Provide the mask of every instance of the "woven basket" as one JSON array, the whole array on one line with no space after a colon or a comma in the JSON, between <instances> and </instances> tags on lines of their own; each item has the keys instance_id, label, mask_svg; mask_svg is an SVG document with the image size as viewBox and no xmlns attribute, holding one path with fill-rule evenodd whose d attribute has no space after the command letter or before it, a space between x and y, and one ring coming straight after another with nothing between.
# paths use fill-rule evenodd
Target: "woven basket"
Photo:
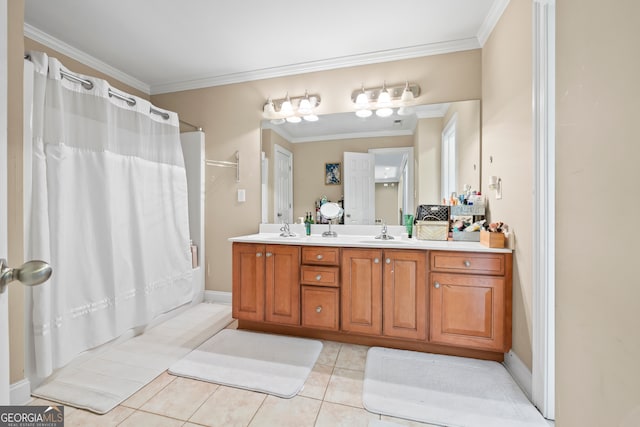
<instances>
[{"instance_id":1,"label":"woven basket","mask_svg":"<svg viewBox=\"0 0 640 427\"><path fill-rule=\"evenodd\" d=\"M417 239L422 240L438 240L445 241L448 239L449 225L449 221L417 221L416 228L416 235Z\"/></svg>"}]
</instances>

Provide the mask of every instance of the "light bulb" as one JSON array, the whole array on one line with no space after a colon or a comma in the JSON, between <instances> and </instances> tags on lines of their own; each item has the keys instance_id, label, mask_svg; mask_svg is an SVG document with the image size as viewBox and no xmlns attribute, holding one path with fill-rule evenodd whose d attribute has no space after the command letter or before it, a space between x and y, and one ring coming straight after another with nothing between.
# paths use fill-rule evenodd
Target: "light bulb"
<instances>
[{"instance_id":1,"label":"light bulb","mask_svg":"<svg viewBox=\"0 0 640 427\"><path fill-rule=\"evenodd\" d=\"M317 115L313 114L309 114L304 116L303 117L303 118L305 121L314 122L319 120L319 118Z\"/></svg>"},{"instance_id":2,"label":"light bulb","mask_svg":"<svg viewBox=\"0 0 640 427\"><path fill-rule=\"evenodd\" d=\"M282 103L280 111L280 113L286 116L289 116L294 114L293 107L288 94L286 96L286 100Z\"/></svg>"},{"instance_id":3,"label":"light bulb","mask_svg":"<svg viewBox=\"0 0 640 427\"><path fill-rule=\"evenodd\" d=\"M379 117L388 117L392 115L393 113L393 109L388 107L384 107L376 110L376 115Z\"/></svg>"},{"instance_id":4,"label":"light bulb","mask_svg":"<svg viewBox=\"0 0 640 427\"><path fill-rule=\"evenodd\" d=\"M405 87L401 96L401 101L404 103L412 102L414 100L414 96L412 91L409 88L408 82L407 82Z\"/></svg>"},{"instance_id":5,"label":"light bulb","mask_svg":"<svg viewBox=\"0 0 640 427\"><path fill-rule=\"evenodd\" d=\"M291 115L293 116L286 117L286 121L290 123L297 123L301 122L302 119L298 116Z\"/></svg>"},{"instance_id":6,"label":"light bulb","mask_svg":"<svg viewBox=\"0 0 640 427\"><path fill-rule=\"evenodd\" d=\"M372 111L368 109L360 109L355 112L356 116L360 117L361 118L366 118L371 116L372 115Z\"/></svg>"},{"instance_id":7,"label":"light bulb","mask_svg":"<svg viewBox=\"0 0 640 427\"><path fill-rule=\"evenodd\" d=\"M275 117L276 115L275 108L272 100L269 96L267 103L264 105L263 110L263 117L266 119L271 119Z\"/></svg>"},{"instance_id":8,"label":"light bulb","mask_svg":"<svg viewBox=\"0 0 640 427\"><path fill-rule=\"evenodd\" d=\"M384 86L378 97L377 101L377 105L380 107L387 107L391 105L391 97L389 93L385 87Z\"/></svg>"},{"instance_id":9,"label":"light bulb","mask_svg":"<svg viewBox=\"0 0 640 427\"><path fill-rule=\"evenodd\" d=\"M301 98L298 110L298 112L303 115L308 115L312 113L312 106L310 100L306 97L302 99Z\"/></svg>"},{"instance_id":10,"label":"light bulb","mask_svg":"<svg viewBox=\"0 0 640 427\"><path fill-rule=\"evenodd\" d=\"M356 99L356 104L357 108L368 108L369 106L369 102L367 94L364 91L358 95Z\"/></svg>"}]
</instances>

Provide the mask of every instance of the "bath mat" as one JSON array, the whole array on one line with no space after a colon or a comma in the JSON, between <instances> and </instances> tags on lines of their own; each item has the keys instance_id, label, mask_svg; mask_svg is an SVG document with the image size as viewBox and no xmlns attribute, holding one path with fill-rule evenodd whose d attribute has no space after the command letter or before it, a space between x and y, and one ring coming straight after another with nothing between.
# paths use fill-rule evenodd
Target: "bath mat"
<instances>
[{"instance_id":1,"label":"bath mat","mask_svg":"<svg viewBox=\"0 0 640 427\"><path fill-rule=\"evenodd\" d=\"M427 423L457 427L547 427L547 423L500 363L466 358L373 347L368 350L363 388L363 401L365 408L371 412Z\"/></svg>"},{"instance_id":2,"label":"bath mat","mask_svg":"<svg viewBox=\"0 0 640 427\"><path fill-rule=\"evenodd\" d=\"M173 363L181 358L232 322L230 305L202 303L192 307L136 337L115 345L109 345L81 356L57 371L36 389L32 392L33 396L88 410L100 414L106 413L128 398L163 372Z\"/></svg>"},{"instance_id":3,"label":"bath mat","mask_svg":"<svg viewBox=\"0 0 640 427\"><path fill-rule=\"evenodd\" d=\"M265 393L284 398L292 398L301 390L322 349L322 342L315 340L237 330L226 329L217 334L184 358L171 366L168 373L175 375Z\"/></svg>"}]
</instances>

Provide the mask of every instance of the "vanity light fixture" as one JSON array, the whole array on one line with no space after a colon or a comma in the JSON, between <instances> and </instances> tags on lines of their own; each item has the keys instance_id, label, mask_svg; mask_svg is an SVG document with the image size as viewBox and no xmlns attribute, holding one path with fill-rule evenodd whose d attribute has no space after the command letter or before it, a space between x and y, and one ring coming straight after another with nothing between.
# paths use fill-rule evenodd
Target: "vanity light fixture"
<instances>
[{"instance_id":1,"label":"vanity light fixture","mask_svg":"<svg viewBox=\"0 0 640 427\"><path fill-rule=\"evenodd\" d=\"M390 117L393 113L393 108L398 108L398 115L408 115L413 114L413 109L410 107L420 95L421 92L420 85L407 82L405 84L399 85L387 86L385 81L382 87L368 88L363 87L352 92L351 98L356 107L356 115L363 118L371 116L374 110L379 117Z\"/></svg>"},{"instance_id":2,"label":"vanity light fixture","mask_svg":"<svg viewBox=\"0 0 640 427\"><path fill-rule=\"evenodd\" d=\"M318 116L315 113L315 109L320 103L321 98L318 94L309 95L306 90L303 96L290 97L288 92L284 98L278 99L273 99L269 97L263 107L263 118L270 120L272 124L281 124L286 121L290 123L298 123L303 120L312 122L318 120Z\"/></svg>"}]
</instances>

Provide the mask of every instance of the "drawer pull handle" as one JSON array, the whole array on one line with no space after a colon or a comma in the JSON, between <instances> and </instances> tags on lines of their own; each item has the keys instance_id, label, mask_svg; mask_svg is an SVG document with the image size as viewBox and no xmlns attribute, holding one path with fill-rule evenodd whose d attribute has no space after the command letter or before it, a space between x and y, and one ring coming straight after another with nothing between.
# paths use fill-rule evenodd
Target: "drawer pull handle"
<instances>
[{"instance_id":1,"label":"drawer pull handle","mask_svg":"<svg viewBox=\"0 0 640 427\"><path fill-rule=\"evenodd\" d=\"M323 255L322 254L319 254L315 257L319 260L322 260L323 259Z\"/></svg>"},{"instance_id":2,"label":"drawer pull handle","mask_svg":"<svg viewBox=\"0 0 640 427\"><path fill-rule=\"evenodd\" d=\"M434 285L434 286L436 289L440 288L440 284L439 282L435 282Z\"/></svg>"},{"instance_id":3,"label":"drawer pull handle","mask_svg":"<svg viewBox=\"0 0 640 427\"><path fill-rule=\"evenodd\" d=\"M271 257L272 255L272 253L271 252L267 252L266 255L266 257Z\"/></svg>"},{"instance_id":4,"label":"drawer pull handle","mask_svg":"<svg viewBox=\"0 0 640 427\"><path fill-rule=\"evenodd\" d=\"M261 257L262 255L261 251L260 253L259 251L257 254L256 252L256 257Z\"/></svg>"},{"instance_id":5,"label":"drawer pull handle","mask_svg":"<svg viewBox=\"0 0 640 427\"><path fill-rule=\"evenodd\" d=\"M464 262L464 266L466 267L470 267L471 265L470 261L466 260Z\"/></svg>"},{"instance_id":6,"label":"drawer pull handle","mask_svg":"<svg viewBox=\"0 0 640 427\"><path fill-rule=\"evenodd\" d=\"M374 258L374 263L377 264L380 262L379 259L380 258Z\"/></svg>"},{"instance_id":7,"label":"drawer pull handle","mask_svg":"<svg viewBox=\"0 0 640 427\"><path fill-rule=\"evenodd\" d=\"M316 280L319 281L322 279L321 273L320 275L319 273L316 277Z\"/></svg>"},{"instance_id":8,"label":"drawer pull handle","mask_svg":"<svg viewBox=\"0 0 640 427\"><path fill-rule=\"evenodd\" d=\"M387 263L385 264L390 264L391 262L390 258L387 258L385 262Z\"/></svg>"},{"instance_id":9,"label":"drawer pull handle","mask_svg":"<svg viewBox=\"0 0 640 427\"><path fill-rule=\"evenodd\" d=\"M317 313L320 313L322 310L322 306L317 306L316 309L315 309Z\"/></svg>"}]
</instances>

